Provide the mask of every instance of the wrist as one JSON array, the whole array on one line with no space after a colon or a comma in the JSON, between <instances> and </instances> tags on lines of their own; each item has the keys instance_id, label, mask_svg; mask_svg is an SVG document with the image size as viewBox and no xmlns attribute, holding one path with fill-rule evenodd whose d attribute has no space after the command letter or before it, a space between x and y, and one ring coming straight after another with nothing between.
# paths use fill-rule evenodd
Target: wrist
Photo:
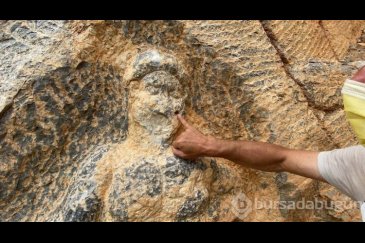
<instances>
[{"instance_id":1,"label":"wrist","mask_svg":"<svg viewBox=\"0 0 365 243\"><path fill-rule=\"evenodd\" d=\"M225 147L223 145L224 141L213 137L208 137L206 142L204 152L204 156L213 157L220 157L222 153L222 149Z\"/></svg>"}]
</instances>

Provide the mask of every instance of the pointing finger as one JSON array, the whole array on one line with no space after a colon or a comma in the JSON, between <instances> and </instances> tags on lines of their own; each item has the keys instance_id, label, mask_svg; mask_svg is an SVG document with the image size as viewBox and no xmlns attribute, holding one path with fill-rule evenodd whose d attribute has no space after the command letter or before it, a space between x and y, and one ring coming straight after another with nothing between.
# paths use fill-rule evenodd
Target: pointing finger
<instances>
[{"instance_id":1,"label":"pointing finger","mask_svg":"<svg viewBox=\"0 0 365 243\"><path fill-rule=\"evenodd\" d=\"M189 123L180 115L182 114L178 114L177 116L180 122L182 123L185 128L190 128L191 127Z\"/></svg>"}]
</instances>

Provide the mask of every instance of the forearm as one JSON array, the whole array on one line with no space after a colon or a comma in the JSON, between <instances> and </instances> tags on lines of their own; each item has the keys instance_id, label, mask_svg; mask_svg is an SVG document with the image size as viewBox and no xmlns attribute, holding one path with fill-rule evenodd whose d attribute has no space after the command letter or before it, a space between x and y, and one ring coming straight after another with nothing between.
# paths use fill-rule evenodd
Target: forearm
<instances>
[{"instance_id":1,"label":"forearm","mask_svg":"<svg viewBox=\"0 0 365 243\"><path fill-rule=\"evenodd\" d=\"M179 114L178 118L183 125L185 129L173 143L172 149L174 154L180 158L193 160L204 156L225 158L243 166L254 168L260 170L278 172L285 171L311 178L322 180L324 181L319 172L317 160L319 153L311 151L299 150L285 148L281 146L262 142L236 141L221 140L209 136L205 136L185 121L186 120Z\"/></svg>"},{"instance_id":2,"label":"forearm","mask_svg":"<svg viewBox=\"0 0 365 243\"><path fill-rule=\"evenodd\" d=\"M261 142L239 141L232 141L216 139L211 139L207 147L206 154L207 156L224 158L232 161L238 164L248 167L262 170L267 171L282 171L283 169L282 164L286 157L286 154L288 150L283 147L276 145Z\"/></svg>"}]
</instances>

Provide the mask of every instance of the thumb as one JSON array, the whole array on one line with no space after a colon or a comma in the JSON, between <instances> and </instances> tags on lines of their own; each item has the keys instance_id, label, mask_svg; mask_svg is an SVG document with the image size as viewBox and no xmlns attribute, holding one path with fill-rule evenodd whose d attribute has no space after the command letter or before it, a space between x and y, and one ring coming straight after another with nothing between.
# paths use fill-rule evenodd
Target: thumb
<instances>
[{"instance_id":1,"label":"thumb","mask_svg":"<svg viewBox=\"0 0 365 243\"><path fill-rule=\"evenodd\" d=\"M183 158L187 155L185 153L180 150L173 147L172 148L173 153L176 157L177 156L181 158Z\"/></svg>"},{"instance_id":2,"label":"thumb","mask_svg":"<svg viewBox=\"0 0 365 243\"><path fill-rule=\"evenodd\" d=\"M180 115L182 114L178 114L177 116L178 120L182 123L185 128L189 128L192 126Z\"/></svg>"}]
</instances>

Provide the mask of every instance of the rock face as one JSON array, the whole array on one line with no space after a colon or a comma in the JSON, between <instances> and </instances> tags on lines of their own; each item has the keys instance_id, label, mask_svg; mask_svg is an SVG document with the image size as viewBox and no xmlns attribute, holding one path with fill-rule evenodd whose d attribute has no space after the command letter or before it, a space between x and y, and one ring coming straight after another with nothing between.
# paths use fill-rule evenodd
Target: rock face
<instances>
[{"instance_id":1,"label":"rock face","mask_svg":"<svg viewBox=\"0 0 365 243\"><path fill-rule=\"evenodd\" d=\"M174 112L184 113L191 123L204 133L227 139L265 141L293 148L323 151L358 144L345 118L340 93L343 82L365 62L365 21L0 21L0 183L0 221L360 221L360 215L356 207L342 209L330 207L307 209L270 206L262 207L262 202L295 202L320 200L329 204L337 201L352 202L329 185L287 173L269 173L243 168L223 159L202 158L197 161L186 161L172 155L170 144L179 128Z\"/></svg>"}]
</instances>

